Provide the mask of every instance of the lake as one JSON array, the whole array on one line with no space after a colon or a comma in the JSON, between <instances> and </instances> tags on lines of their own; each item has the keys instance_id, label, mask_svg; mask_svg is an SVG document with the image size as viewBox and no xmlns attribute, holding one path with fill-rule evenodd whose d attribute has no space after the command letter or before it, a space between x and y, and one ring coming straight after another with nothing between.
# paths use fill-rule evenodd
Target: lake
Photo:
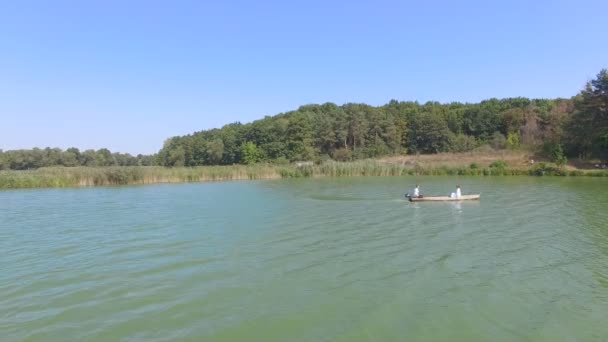
<instances>
[{"instance_id":1,"label":"lake","mask_svg":"<svg viewBox=\"0 0 608 342\"><path fill-rule=\"evenodd\" d=\"M608 339L608 179L509 177L362 177L91 188L0 191L0 333L2 341L332 341L460 340L465 341L599 341ZM481 193L480 202L408 203L402 196L418 182L425 195L448 195L461 183L464 194Z\"/></svg>"}]
</instances>

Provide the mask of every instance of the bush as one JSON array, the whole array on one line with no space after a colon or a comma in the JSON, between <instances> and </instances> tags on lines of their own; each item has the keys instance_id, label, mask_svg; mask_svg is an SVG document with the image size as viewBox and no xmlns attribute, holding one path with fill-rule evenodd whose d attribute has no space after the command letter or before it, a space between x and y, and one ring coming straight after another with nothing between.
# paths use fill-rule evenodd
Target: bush
<instances>
[{"instance_id":1,"label":"bush","mask_svg":"<svg viewBox=\"0 0 608 342\"><path fill-rule=\"evenodd\" d=\"M502 149L506 148L507 140L503 134L499 132L495 132L492 136L490 143L491 147L495 149Z\"/></svg>"},{"instance_id":2,"label":"bush","mask_svg":"<svg viewBox=\"0 0 608 342\"><path fill-rule=\"evenodd\" d=\"M490 164L490 168L499 169L504 169L508 168L508 164L503 160L496 160Z\"/></svg>"},{"instance_id":3,"label":"bush","mask_svg":"<svg viewBox=\"0 0 608 342\"><path fill-rule=\"evenodd\" d=\"M288 159L284 157L279 157L273 161L274 164L279 165L289 165L290 163Z\"/></svg>"},{"instance_id":4,"label":"bush","mask_svg":"<svg viewBox=\"0 0 608 342\"><path fill-rule=\"evenodd\" d=\"M322 154L315 158L314 163L317 165L319 165L325 162L331 161L332 160L330 156L327 154Z\"/></svg>"},{"instance_id":5,"label":"bush","mask_svg":"<svg viewBox=\"0 0 608 342\"><path fill-rule=\"evenodd\" d=\"M557 144L553 151L552 155L552 159L556 164L557 166L561 168L562 167L567 163L567 159L560 144Z\"/></svg>"},{"instance_id":6,"label":"bush","mask_svg":"<svg viewBox=\"0 0 608 342\"><path fill-rule=\"evenodd\" d=\"M352 158L352 151L346 148L341 148L336 150L335 150L332 155L333 159L337 161L350 161Z\"/></svg>"},{"instance_id":7,"label":"bush","mask_svg":"<svg viewBox=\"0 0 608 342\"><path fill-rule=\"evenodd\" d=\"M520 144L520 138L519 133L515 132L510 132L512 133L509 133L506 141L507 147L511 149L515 149L519 148Z\"/></svg>"},{"instance_id":8,"label":"bush","mask_svg":"<svg viewBox=\"0 0 608 342\"><path fill-rule=\"evenodd\" d=\"M478 142L474 137L462 134L458 134L451 138L451 142L450 151L453 152L468 152L474 149L478 146Z\"/></svg>"},{"instance_id":9,"label":"bush","mask_svg":"<svg viewBox=\"0 0 608 342\"><path fill-rule=\"evenodd\" d=\"M479 168L478 164L474 163L471 163L469 166L470 169L474 170Z\"/></svg>"},{"instance_id":10,"label":"bush","mask_svg":"<svg viewBox=\"0 0 608 342\"><path fill-rule=\"evenodd\" d=\"M366 157L371 158L377 157L380 156L389 155L391 152L384 142L376 142L376 143L366 149Z\"/></svg>"},{"instance_id":11,"label":"bush","mask_svg":"<svg viewBox=\"0 0 608 342\"><path fill-rule=\"evenodd\" d=\"M355 160L364 159L370 158L370 150L367 148L357 148L355 149L354 149L351 155L351 158Z\"/></svg>"},{"instance_id":12,"label":"bush","mask_svg":"<svg viewBox=\"0 0 608 342\"><path fill-rule=\"evenodd\" d=\"M569 174L563 169L552 164L548 163L540 163L536 164L532 169L531 167L529 174L537 176L545 176L545 175L549 176L553 175L554 176L565 176Z\"/></svg>"},{"instance_id":13,"label":"bush","mask_svg":"<svg viewBox=\"0 0 608 342\"><path fill-rule=\"evenodd\" d=\"M480 153L492 153L496 151L488 144L484 144L474 149L473 152Z\"/></svg>"}]
</instances>

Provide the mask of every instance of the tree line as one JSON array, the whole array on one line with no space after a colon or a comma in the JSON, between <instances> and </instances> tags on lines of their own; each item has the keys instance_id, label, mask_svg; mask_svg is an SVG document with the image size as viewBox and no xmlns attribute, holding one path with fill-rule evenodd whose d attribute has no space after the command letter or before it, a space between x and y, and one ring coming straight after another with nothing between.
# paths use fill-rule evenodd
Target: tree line
<instances>
[{"instance_id":1,"label":"tree line","mask_svg":"<svg viewBox=\"0 0 608 342\"><path fill-rule=\"evenodd\" d=\"M488 146L494 149L514 149L523 148L563 162L566 156L585 159L594 158L608 160L608 71L604 69L575 96L568 99L531 99L525 98L491 99L475 103L404 102L393 100L384 105L375 107L366 104L350 103L339 106L332 103L305 105L296 110L264 118L247 124L233 123L218 129L205 130L168 139L157 154L150 156L134 156L112 153L106 149L80 152L76 149L61 150L56 149L9 151L0 154L0 168L23 169L54 165L74 166L141 165L182 166L248 164L261 162L284 163L308 160L320 161L331 159L341 161L404 154L451 152L465 152Z\"/></svg>"},{"instance_id":2,"label":"tree line","mask_svg":"<svg viewBox=\"0 0 608 342\"><path fill-rule=\"evenodd\" d=\"M79 166L141 166L158 165L155 155L141 155L133 156L129 154L113 153L105 148L97 150L86 150L82 152L76 148L69 148L64 151L58 148L47 148L44 149L36 148L29 150L13 150L4 152L0 149L0 170L6 169L19 170L37 169L41 167L58 166L64 166L68 167Z\"/></svg>"},{"instance_id":3,"label":"tree line","mask_svg":"<svg viewBox=\"0 0 608 342\"><path fill-rule=\"evenodd\" d=\"M249 124L232 123L219 129L208 130L168 139L158 155L159 164L167 166L178 166L248 164L264 161L279 162L332 159L342 161L401 154L452 152L467 152L484 145L499 149L526 146L541 147L545 144L558 145L563 140L562 128L574 110L574 101L570 99L545 100L521 98L502 99L491 99L475 104L429 102L425 103L391 101L385 105L377 107L364 104L351 103L340 106L330 103L303 106L294 111L255 121Z\"/></svg>"},{"instance_id":4,"label":"tree line","mask_svg":"<svg viewBox=\"0 0 608 342\"><path fill-rule=\"evenodd\" d=\"M563 162L566 155L583 159L594 158L608 159L608 70L602 70L579 94L569 99L532 99L524 98L492 99L473 104L456 102L446 104L391 101L385 105L377 107L364 104L350 103L341 106L331 103L303 106L293 111L258 120L248 124L234 123L218 129L207 130L168 139L158 154L158 163L165 166L182 166L248 164L259 162L281 162L332 159L342 161L399 154L454 152L464 152L488 145L495 149L523 148Z\"/></svg>"}]
</instances>

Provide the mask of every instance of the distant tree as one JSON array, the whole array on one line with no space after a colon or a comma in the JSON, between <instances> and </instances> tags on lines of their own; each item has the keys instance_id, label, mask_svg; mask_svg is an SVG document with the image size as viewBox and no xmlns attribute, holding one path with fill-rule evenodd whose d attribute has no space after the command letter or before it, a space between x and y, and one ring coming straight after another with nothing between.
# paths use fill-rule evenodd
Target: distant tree
<instances>
[{"instance_id":1,"label":"distant tree","mask_svg":"<svg viewBox=\"0 0 608 342\"><path fill-rule=\"evenodd\" d=\"M338 148L348 148L349 128L349 123L347 115L343 109L340 108L334 112L336 117L334 125L335 136L337 141L336 146Z\"/></svg>"},{"instance_id":2,"label":"distant tree","mask_svg":"<svg viewBox=\"0 0 608 342\"><path fill-rule=\"evenodd\" d=\"M519 148L520 144L520 137L518 133L516 132L510 132L507 137L506 143L507 147L511 149L515 149Z\"/></svg>"},{"instance_id":3,"label":"distant tree","mask_svg":"<svg viewBox=\"0 0 608 342\"><path fill-rule=\"evenodd\" d=\"M190 137L190 149L191 147L190 160L186 161L187 165L193 166L209 164L208 153L208 145L210 142L201 134L195 134Z\"/></svg>"},{"instance_id":4,"label":"distant tree","mask_svg":"<svg viewBox=\"0 0 608 342\"><path fill-rule=\"evenodd\" d=\"M383 132L382 136L389 150L389 152L393 154L400 150L402 143L402 134L398 126L395 122L394 118L389 117L384 121Z\"/></svg>"},{"instance_id":5,"label":"distant tree","mask_svg":"<svg viewBox=\"0 0 608 342\"><path fill-rule=\"evenodd\" d=\"M328 115L324 113L313 114L315 119L312 122L315 139L314 143L318 148L321 153L330 153L334 148L337 139L336 134L334 129L335 123L334 119Z\"/></svg>"},{"instance_id":6,"label":"distant tree","mask_svg":"<svg viewBox=\"0 0 608 342\"><path fill-rule=\"evenodd\" d=\"M59 163L64 166L69 167L79 166L80 164L80 151L76 148L68 148L66 151L61 154L61 157Z\"/></svg>"},{"instance_id":7,"label":"distant tree","mask_svg":"<svg viewBox=\"0 0 608 342\"><path fill-rule=\"evenodd\" d=\"M349 123L348 128L348 132L349 140L351 144L353 150L365 147L366 136L368 129L368 122L365 116L366 105L354 104L347 104L344 108Z\"/></svg>"},{"instance_id":8,"label":"distant tree","mask_svg":"<svg viewBox=\"0 0 608 342\"><path fill-rule=\"evenodd\" d=\"M97 150L95 154L96 161L98 166L110 166L117 165L117 163L114 157L110 151L106 148L102 148L102 149Z\"/></svg>"},{"instance_id":9,"label":"distant tree","mask_svg":"<svg viewBox=\"0 0 608 342\"><path fill-rule=\"evenodd\" d=\"M221 163L222 159L223 159L224 147L223 141L220 139L216 139L212 141L207 145L207 151L206 149L208 163L214 165Z\"/></svg>"},{"instance_id":10,"label":"distant tree","mask_svg":"<svg viewBox=\"0 0 608 342\"><path fill-rule=\"evenodd\" d=\"M263 156L262 152L261 152L253 142L245 142L241 147L241 159L244 164L254 164L262 160Z\"/></svg>"},{"instance_id":11,"label":"distant tree","mask_svg":"<svg viewBox=\"0 0 608 342\"><path fill-rule=\"evenodd\" d=\"M81 161L81 165L86 166L102 166L97 164L96 152L93 150L86 150L80 155Z\"/></svg>"},{"instance_id":12,"label":"distant tree","mask_svg":"<svg viewBox=\"0 0 608 342\"><path fill-rule=\"evenodd\" d=\"M39 167L43 167L54 166L62 165L61 160L62 150L58 148L52 148L48 147L44 149L43 156L40 164Z\"/></svg>"},{"instance_id":13,"label":"distant tree","mask_svg":"<svg viewBox=\"0 0 608 342\"><path fill-rule=\"evenodd\" d=\"M10 168L10 166L7 155L4 153L3 152L1 148L0 151L0 170L5 170Z\"/></svg>"},{"instance_id":14,"label":"distant tree","mask_svg":"<svg viewBox=\"0 0 608 342\"><path fill-rule=\"evenodd\" d=\"M527 112L524 120L524 125L521 129L521 143L522 143L528 146L535 147L539 145L540 141L542 141L542 132L538 116L533 112Z\"/></svg>"},{"instance_id":15,"label":"distant tree","mask_svg":"<svg viewBox=\"0 0 608 342\"><path fill-rule=\"evenodd\" d=\"M608 160L608 142L606 142L608 135L608 70L602 69L595 79L587 83L586 87L575 98L575 111L568 125L568 135L567 139L570 150L578 152L578 154L584 157L590 157L594 156Z\"/></svg>"},{"instance_id":16,"label":"distant tree","mask_svg":"<svg viewBox=\"0 0 608 342\"><path fill-rule=\"evenodd\" d=\"M552 158L556 165L560 167L564 166L567 162L567 159L560 144L557 144L555 148L552 155Z\"/></svg>"},{"instance_id":17,"label":"distant tree","mask_svg":"<svg viewBox=\"0 0 608 342\"><path fill-rule=\"evenodd\" d=\"M502 132L505 136L513 132L518 132L525 123L525 111L521 108L516 107L507 110L502 114L503 120L503 128Z\"/></svg>"},{"instance_id":18,"label":"distant tree","mask_svg":"<svg viewBox=\"0 0 608 342\"><path fill-rule=\"evenodd\" d=\"M138 154L136 158L137 160L137 165L144 166L153 166L158 165L157 159L157 155L146 155Z\"/></svg>"},{"instance_id":19,"label":"distant tree","mask_svg":"<svg viewBox=\"0 0 608 342\"><path fill-rule=\"evenodd\" d=\"M174 166L178 167L180 166L184 166L186 162L185 149L181 146L179 146L169 152L168 166Z\"/></svg>"},{"instance_id":20,"label":"distant tree","mask_svg":"<svg viewBox=\"0 0 608 342\"><path fill-rule=\"evenodd\" d=\"M474 149L479 145L477 141L474 137L461 134L456 135L452 136L449 150L452 152L466 152L470 151Z\"/></svg>"},{"instance_id":21,"label":"distant tree","mask_svg":"<svg viewBox=\"0 0 608 342\"><path fill-rule=\"evenodd\" d=\"M502 133L498 132L494 132L489 142L491 147L497 150L506 148L507 142L505 137Z\"/></svg>"},{"instance_id":22,"label":"distant tree","mask_svg":"<svg viewBox=\"0 0 608 342\"><path fill-rule=\"evenodd\" d=\"M290 154L289 159L293 161L296 160L309 160L314 157L312 128L308 118L305 114L297 112L289 118L289 122L287 128L288 149Z\"/></svg>"},{"instance_id":23,"label":"distant tree","mask_svg":"<svg viewBox=\"0 0 608 342\"><path fill-rule=\"evenodd\" d=\"M341 161L347 161L351 160L352 156L352 154L350 150L346 148L339 148L333 152L332 157L334 160Z\"/></svg>"},{"instance_id":24,"label":"distant tree","mask_svg":"<svg viewBox=\"0 0 608 342\"><path fill-rule=\"evenodd\" d=\"M438 115L433 113L420 115L415 117L410 126L410 145L414 151L422 153L435 153L448 151L450 147L451 133L447 125L447 122Z\"/></svg>"},{"instance_id":25,"label":"distant tree","mask_svg":"<svg viewBox=\"0 0 608 342\"><path fill-rule=\"evenodd\" d=\"M221 129L220 136L224 145L224 150L222 164L226 164L228 165L238 163L240 162L239 158L240 152L241 137L243 126L241 123L236 122L225 126Z\"/></svg>"}]
</instances>

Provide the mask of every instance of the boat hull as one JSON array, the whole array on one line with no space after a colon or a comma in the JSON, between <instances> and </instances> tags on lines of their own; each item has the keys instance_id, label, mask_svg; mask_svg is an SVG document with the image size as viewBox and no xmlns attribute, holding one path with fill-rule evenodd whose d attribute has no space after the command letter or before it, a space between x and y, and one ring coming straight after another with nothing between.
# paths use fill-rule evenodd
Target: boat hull
<instances>
[{"instance_id":1,"label":"boat hull","mask_svg":"<svg viewBox=\"0 0 608 342\"><path fill-rule=\"evenodd\" d=\"M458 198L454 198L447 196L424 197L420 198L416 198L410 197L409 200L413 202L434 201L454 201L473 200L477 200L481 199L479 194L474 194L476 195L463 195Z\"/></svg>"}]
</instances>

